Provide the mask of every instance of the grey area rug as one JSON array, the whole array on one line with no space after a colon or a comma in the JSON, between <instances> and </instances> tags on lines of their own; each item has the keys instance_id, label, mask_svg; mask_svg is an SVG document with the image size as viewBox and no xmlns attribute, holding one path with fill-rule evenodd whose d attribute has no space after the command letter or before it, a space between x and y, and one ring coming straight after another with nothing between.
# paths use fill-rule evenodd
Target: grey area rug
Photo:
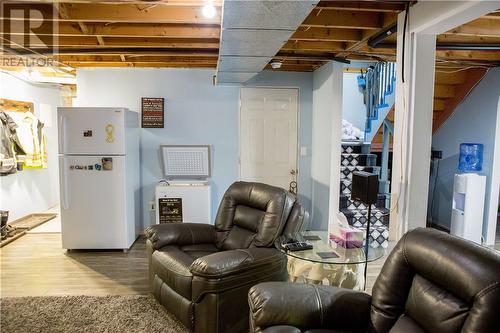
<instances>
[{"instance_id":1,"label":"grey area rug","mask_svg":"<svg viewBox=\"0 0 500 333\"><path fill-rule=\"evenodd\" d=\"M187 329L150 296L62 296L60 297L12 297L0 299L0 329L1 333L24 332L81 332L98 333L102 332L117 333L139 332L164 333L188 333Z\"/></svg>"}]
</instances>

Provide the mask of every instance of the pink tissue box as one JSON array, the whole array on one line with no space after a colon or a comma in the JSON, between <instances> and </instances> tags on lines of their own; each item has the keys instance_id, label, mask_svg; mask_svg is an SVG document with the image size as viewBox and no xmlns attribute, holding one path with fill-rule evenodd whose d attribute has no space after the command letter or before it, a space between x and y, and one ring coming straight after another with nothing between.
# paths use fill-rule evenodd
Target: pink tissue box
<instances>
[{"instance_id":1,"label":"pink tissue box","mask_svg":"<svg viewBox=\"0 0 500 333\"><path fill-rule=\"evenodd\" d=\"M363 247L363 241L364 237L363 235L363 231L354 228L339 226L334 226L330 234L329 238L340 246L347 248L359 248Z\"/></svg>"}]
</instances>

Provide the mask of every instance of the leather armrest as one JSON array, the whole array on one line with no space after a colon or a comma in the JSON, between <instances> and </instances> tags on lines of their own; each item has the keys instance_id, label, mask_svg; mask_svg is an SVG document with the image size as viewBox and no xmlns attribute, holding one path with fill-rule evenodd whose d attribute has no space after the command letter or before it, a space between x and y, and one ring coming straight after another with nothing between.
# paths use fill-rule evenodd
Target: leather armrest
<instances>
[{"instance_id":1,"label":"leather armrest","mask_svg":"<svg viewBox=\"0 0 500 333\"><path fill-rule=\"evenodd\" d=\"M190 270L193 275L208 278L218 278L271 264L277 262L285 260L284 255L274 248L249 248L247 249L241 249L217 252L197 259L190 265Z\"/></svg>"},{"instance_id":2,"label":"leather armrest","mask_svg":"<svg viewBox=\"0 0 500 333\"><path fill-rule=\"evenodd\" d=\"M251 326L256 333L268 327L283 325L287 325L305 330L309 328L321 329L319 328L355 332L366 332L368 327L370 311L371 296L365 293L328 286L279 282L265 282L252 287L249 292L249 301Z\"/></svg>"},{"instance_id":3,"label":"leather armrest","mask_svg":"<svg viewBox=\"0 0 500 333\"><path fill-rule=\"evenodd\" d=\"M205 243L215 243L215 228L213 225L197 223L170 223L168 224L159 224L148 227L145 231L146 236L151 243L154 250L156 250L167 245L189 245Z\"/></svg>"}]
</instances>

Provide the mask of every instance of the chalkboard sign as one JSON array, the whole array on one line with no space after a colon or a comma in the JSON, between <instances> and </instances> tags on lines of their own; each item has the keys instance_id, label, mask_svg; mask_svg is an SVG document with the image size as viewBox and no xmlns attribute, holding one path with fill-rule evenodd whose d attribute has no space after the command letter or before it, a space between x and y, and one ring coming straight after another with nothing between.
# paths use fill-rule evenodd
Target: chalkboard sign
<instances>
[{"instance_id":1,"label":"chalkboard sign","mask_svg":"<svg viewBox=\"0 0 500 333\"><path fill-rule=\"evenodd\" d=\"M159 198L159 224L166 223L179 223L183 222L182 213L182 198Z\"/></svg>"},{"instance_id":2,"label":"chalkboard sign","mask_svg":"<svg viewBox=\"0 0 500 333\"><path fill-rule=\"evenodd\" d=\"M142 128L164 128L164 98L156 98L144 97L141 99L142 121Z\"/></svg>"}]
</instances>

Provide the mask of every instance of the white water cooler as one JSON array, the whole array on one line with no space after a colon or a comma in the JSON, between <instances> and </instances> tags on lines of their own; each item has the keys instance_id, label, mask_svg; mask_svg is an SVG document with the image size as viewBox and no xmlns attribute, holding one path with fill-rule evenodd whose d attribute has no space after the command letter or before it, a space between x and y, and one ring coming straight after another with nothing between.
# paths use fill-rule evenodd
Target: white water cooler
<instances>
[{"instance_id":1,"label":"white water cooler","mask_svg":"<svg viewBox=\"0 0 500 333\"><path fill-rule=\"evenodd\" d=\"M476 242L476 243L481 244L483 221L484 205L486 181L486 176L482 176L474 173L468 173L466 174L456 174L454 178L453 201L452 205L451 224L450 233L457 236Z\"/></svg>"},{"instance_id":2,"label":"white water cooler","mask_svg":"<svg viewBox=\"0 0 500 333\"><path fill-rule=\"evenodd\" d=\"M160 159L162 163L163 175L165 180L160 181L155 188L155 220L156 224L167 223L202 223L211 224L211 188L209 179L211 170L210 163L210 146L178 145L160 145Z\"/></svg>"}]
</instances>

